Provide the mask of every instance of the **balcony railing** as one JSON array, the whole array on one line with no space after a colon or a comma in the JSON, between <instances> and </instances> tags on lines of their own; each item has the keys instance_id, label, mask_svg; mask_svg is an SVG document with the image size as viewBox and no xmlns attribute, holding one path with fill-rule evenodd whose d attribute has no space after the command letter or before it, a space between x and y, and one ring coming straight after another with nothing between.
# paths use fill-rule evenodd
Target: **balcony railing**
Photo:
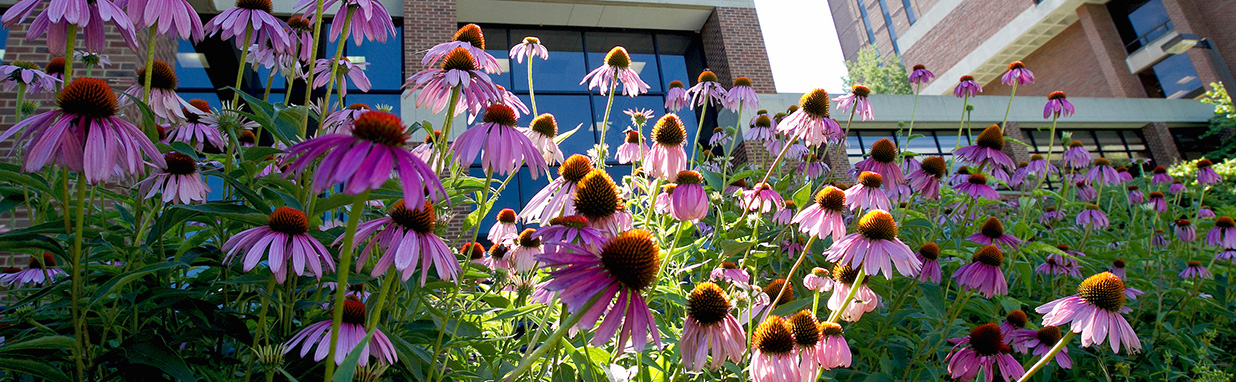
<instances>
[{"instance_id":1,"label":"balcony railing","mask_svg":"<svg viewBox=\"0 0 1236 382\"><path fill-rule=\"evenodd\" d=\"M1133 41L1126 44L1126 52L1131 53L1145 46L1151 41L1174 29L1174 27L1170 20L1158 25L1144 33Z\"/></svg>"}]
</instances>

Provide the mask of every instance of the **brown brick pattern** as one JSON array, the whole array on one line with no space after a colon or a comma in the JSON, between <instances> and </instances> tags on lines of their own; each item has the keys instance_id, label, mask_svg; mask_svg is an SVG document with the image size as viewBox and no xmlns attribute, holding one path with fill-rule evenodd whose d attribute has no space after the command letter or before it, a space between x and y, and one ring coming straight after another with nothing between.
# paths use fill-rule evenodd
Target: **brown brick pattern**
<instances>
[{"instance_id":1,"label":"brown brick pattern","mask_svg":"<svg viewBox=\"0 0 1236 382\"><path fill-rule=\"evenodd\" d=\"M756 91L764 94L777 93L755 8L734 8L720 7L715 9L701 30L704 52L710 69L718 76L719 82L729 85L733 78L743 76L750 78Z\"/></svg>"},{"instance_id":2,"label":"brown brick pattern","mask_svg":"<svg viewBox=\"0 0 1236 382\"><path fill-rule=\"evenodd\" d=\"M417 0L413 1L404 1L403 25L404 37L404 53L405 73L414 73L422 69L421 60L428 49L438 44L451 40L458 27L456 14L457 9L455 0Z\"/></svg>"},{"instance_id":3,"label":"brown brick pattern","mask_svg":"<svg viewBox=\"0 0 1236 382\"><path fill-rule=\"evenodd\" d=\"M1178 161L1181 157L1176 145L1175 140L1173 135L1165 123L1155 122L1143 127L1142 131L1149 149L1156 165L1169 166Z\"/></svg>"},{"instance_id":4,"label":"brown brick pattern","mask_svg":"<svg viewBox=\"0 0 1236 382\"><path fill-rule=\"evenodd\" d=\"M1110 91L1110 96L1122 98L1142 98L1146 96L1145 89L1136 75L1130 72L1128 66L1124 61L1127 55L1123 42L1112 21L1112 17L1106 6L1101 4L1082 4L1077 11L1080 24L1096 59L1096 63Z\"/></svg>"},{"instance_id":5,"label":"brown brick pattern","mask_svg":"<svg viewBox=\"0 0 1236 382\"><path fill-rule=\"evenodd\" d=\"M1007 155L1016 163L1024 161L1029 161L1030 156L1028 149L1024 146L1011 142L1007 142L1002 151ZM1023 134L1018 122L1008 122L1003 131L1005 137L1018 140L1024 143L1029 143Z\"/></svg>"},{"instance_id":6,"label":"brown brick pattern","mask_svg":"<svg viewBox=\"0 0 1236 382\"><path fill-rule=\"evenodd\" d=\"M902 55L907 68L920 63L936 73L944 73L972 51L979 44L992 36L1026 9L1035 5L1032 1L965 0L954 9L911 47L903 50ZM869 16L874 19L882 17L877 4L874 15L869 9ZM956 82L959 78L938 78L934 81Z\"/></svg>"},{"instance_id":7,"label":"brown brick pattern","mask_svg":"<svg viewBox=\"0 0 1236 382\"><path fill-rule=\"evenodd\" d=\"M1081 23L1075 22L1045 44L1021 60L1035 75L1035 83L1018 87L1016 95L1043 97L1054 91L1065 91L1070 97L1113 97L1112 86L1104 75L1093 48L1086 35ZM983 86L983 95L1010 95L1011 87L1001 83L999 76ZM1122 58L1118 64L1124 66L1124 72L1129 73Z\"/></svg>"}]
</instances>

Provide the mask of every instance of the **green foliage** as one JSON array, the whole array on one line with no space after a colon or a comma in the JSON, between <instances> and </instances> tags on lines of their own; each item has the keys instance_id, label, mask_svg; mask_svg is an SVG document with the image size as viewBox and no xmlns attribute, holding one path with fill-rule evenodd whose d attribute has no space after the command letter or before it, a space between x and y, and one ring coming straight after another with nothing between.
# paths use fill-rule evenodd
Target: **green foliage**
<instances>
[{"instance_id":1,"label":"green foliage","mask_svg":"<svg viewBox=\"0 0 1236 382\"><path fill-rule=\"evenodd\" d=\"M845 86L862 85L866 86L875 94L912 94L913 90L910 85L907 72L899 57L895 54L891 53L881 56L874 46L870 45L863 48L858 52L855 60L845 62L848 74L842 78Z\"/></svg>"},{"instance_id":2,"label":"green foliage","mask_svg":"<svg viewBox=\"0 0 1236 382\"><path fill-rule=\"evenodd\" d=\"M1199 138L1219 139L1219 147L1206 156L1210 159L1216 161L1231 158L1236 158L1236 138L1236 110L1233 106L1231 98L1227 91L1221 83L1211 83L1210 87L1214 90L1207 91L1201 102L1216 105L1216 115L1210 119L1208 131Z\"/></svg>"}]
</instances>

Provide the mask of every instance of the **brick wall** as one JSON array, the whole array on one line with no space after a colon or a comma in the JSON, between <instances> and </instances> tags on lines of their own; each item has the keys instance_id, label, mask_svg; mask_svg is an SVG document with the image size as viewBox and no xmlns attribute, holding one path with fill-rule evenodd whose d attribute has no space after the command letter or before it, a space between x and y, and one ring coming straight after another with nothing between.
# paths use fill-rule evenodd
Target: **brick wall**
<instances>
[{"instance_id":1,"label":"brick wall","mask_svg":"<svg viewBox=\"0 0 1236 382\"><path fill-rule=\"evenodd\" d=\"M1029 161L1030 157L1028 149L1024 146L1011 142L1007 142L1002 151L1012 159L1015 164L1023 161ZM1005 137L1018 140L1024 143L1030 143L1023 134L1018 122L1008 122L1003 131Z\"/></svg>"},{"instance_id":2,"label":"brick wall","mask_svg":"<svg viewBox=\"0 0 1236 382\"><path fill-rule=\"evenodd\" d=\"M1035 75L1035 83L1018 87L1016 95L1043 97L1054 91L1063 91L1073 97L1116 97L1111 85L1103 74L1103 70L1080 22L1075 22L1045 44L1021 60ZM1001 83L998 77L983 85L984 95L1008 95L1012 88ZM1129 72L1122 59L1117 64L1124 67L1124 74Z\"/></svg>"},{"instance_id":3,"label":"brick wall","mask_svg":"<svg viewBox=\"0 0 1236 382\"><path fill-rule=\"evenodd\" d=\"M733 78L743 76L750 78L756 91L764 94L777 93L755 8L730 8L720 7L715 9L701 30L704 51L709 68L718 76L719 82L728 85L732 83Z\"/></svg>"},{"instance_id":4,"label":"brick wall","mask_svg":"<svg viewBox=\"0 0 1236 382\"><path fill-rule=\"evenodd\" d=\"M1033 1L965 0L954 9L912 46L902 52L907 68L920 63L936 73L943 73L971 52L973 48L993 35L1026 9L1034 5ZM958 78L937 78L937 81L957 82Z\"/></svg>"},{"instance_id":5,"label":"brick wall","mask_svg":"<svg viewBox=\"0 0 1236 382\"><path fill-rule=\"evenodd\" d=\"M1142 98L1146 96L1145 89L1136 75L1130 72L1125 60L1128 56L1122 40L1112 20L1112 16L1105 5L1099 4L1082 4L1077 10L1080 25L1095 57L1095 62L1110 90L1110 96L1124 98Z\"/></svg>"},{"instance_id":6,"label":"brick wall","mask_svg":"<svg viewBox=\"0 0 1236 382\"><path fill-rule=\"evenodd\" d=\"M1215 44L1228 66L1228 71L1236 71L1236 23L1232 15L1236 15L1236 2L1223 0L1194 0L1190 2L1195 4L1194 9L1205 10L1196 14L1197 20L1199 24L1205 25L1206 33L1198 36L1209 38L1211 43ZM1194 63L1200 72L1204 70L1204 64ZM1203 84L1208 86L1209 82Z\"/></svg>"},{"instance_id":7,"label":"brick wall","mask_svg":"<svg viewBox=\"0 0 1236 382\"><path fill-rule=\"evenodd\" d=\"M456 0L416 0L414 1L404 1L403 25L404 31L404 51L405 73L414 73L422 69L421 60L428 49L440 43L450 41L458 28L456 12Z\"/></svg>"},{"instance_id":8,"label":"brick wall","mask_svg":"<svg viewBox=\"0 0 1236 382\"><path fill-rule=\"evenodd\" d=\"M1142 129L1148 147L1154 160L1156 165L1169 166L1180 160L1181 156L1176 146L1174 137L1165 123L1156 122L1149 124Z\"/></svg>"}]
</instances>

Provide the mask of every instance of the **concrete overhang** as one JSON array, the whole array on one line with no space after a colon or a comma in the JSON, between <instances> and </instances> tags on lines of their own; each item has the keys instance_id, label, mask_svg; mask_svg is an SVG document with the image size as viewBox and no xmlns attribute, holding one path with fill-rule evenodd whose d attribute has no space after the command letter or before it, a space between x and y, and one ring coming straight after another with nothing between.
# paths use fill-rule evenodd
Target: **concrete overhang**
<instances>
[{"instance_id":1,"label":"concrete overhang","mask_svg":"<svg viewBox=\"0 0 1236 382\"><path fill-rule=\"evenodd\" d=\"M978 42L974 49L946 72L939 74L938 78L948 79L959 78L963 75L972 75L982 85L997 78L1007 70L1008 63L1022 59L1035 51L1077 20L1076 9L1087 2L1101 4L1107 2L1102 0L1045 0L1022 12L1006 25L984 41ZM938 80L933 82L923 89L923 94L949 94L956 83L948 80ZM921 34L908 34L907 42L917 41ZM906 45L899 38L899 45L906 49Z\"/></svg>"},{"instance_id":2,"label":"concrete overhang","mask_svg":"<svg viewBox=\"0 0 1236 382\"><path fill-rule=\"evenodd\" d=\"M1170 30L1148 43L1143 47L1132 53L1125 59L1131 73L1138 73L1150 68L1172 55L1183 53L1196 45L1199 40L1196 35L1187 34L1183 35L1174 30Z\"/></svg>"},{"instance_id":3,"label":"concrete overhang","mask_svg":"<svg viewBox=\"0 0 1236 382\"><path fill-rule=\"evenodd\" d=\"M460 22L500 24L649 29L699 31L715 8L722 7L754 8L754 2L750 0L648 0L568 1L472 0L458 0L457 17Z\"/></svg>"}]
</instances>

